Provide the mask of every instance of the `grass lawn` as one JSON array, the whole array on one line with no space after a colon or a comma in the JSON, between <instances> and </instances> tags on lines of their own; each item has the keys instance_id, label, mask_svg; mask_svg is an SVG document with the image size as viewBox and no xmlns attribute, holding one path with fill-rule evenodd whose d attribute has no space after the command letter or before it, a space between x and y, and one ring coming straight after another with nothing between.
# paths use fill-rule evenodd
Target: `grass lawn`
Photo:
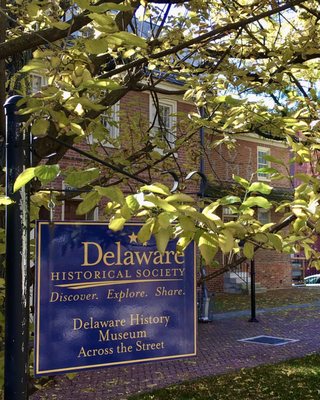
<instances>
[{"instance_id":1,"label":"grass lawn","mask_svg":"<svg viewBox=\"0 0 320 400\"><path fill-rule=\"evenodd\" d=\"M300 304L311 303L316 301L320 301L320 287L310 288L301 287L299 288L294 288L274 290L267 291L266 293L256 293L256 301L257 309L262 308L269 308L283 306L293 304ZM218 313L221 312L250 309L250 295L246 294L237 294L217 293L214 297L214 312Z\"/></svg>"},{"instance_id":2,"label":"grass lawn","mask_svg":"<svg viewBox=\"0 0 320 400\"><path fill-rule=\"evenodd\" d=\"M315 400L320 398L320 355L315 354L299 359L295 359L273 365L263 366L247 369L243 369L238 372L226 375L215 376L168 387L168 388L156 390L148 394L136 395L129 397L130 400L230 400Z\"/></svg>"}]
</instances>

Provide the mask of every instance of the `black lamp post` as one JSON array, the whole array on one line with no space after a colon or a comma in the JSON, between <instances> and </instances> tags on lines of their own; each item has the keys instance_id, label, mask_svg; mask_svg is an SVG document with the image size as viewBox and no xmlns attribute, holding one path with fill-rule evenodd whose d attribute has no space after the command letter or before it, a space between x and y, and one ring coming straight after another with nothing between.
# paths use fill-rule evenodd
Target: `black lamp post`
<instances>
[{"instance_id":1,"label":"black lamp post","mask_svg":"<svg viewBox=\"0 0 320 400\"><path fill-rule=\"evenodd\" d=\"M206 273L206 269L201 260L200 262L200 272L202 280L201 290L201 294L199 318L198 317L199 322L211 322L209 316L210 298L208 289L205 281ZM200 190L197 194L200 198L200 200L204 198L207 185L207 179L206 175L202 171L204 167L201 163L201 171L193 171L189 173L186 177L186 181L190 179L195 175L199 175L201 179Z\"/></svg>"},{"instance_id":2,"label":"black lamp post","mask_svg":"<svg viewBox=\"0 0 320 400\"><path fill-rule=\"evenodd\" d=\"M13 96L7 100L4 106L6 117L6 195L12 199L15 203L6 207L6 269L5 346L5 353L4 396L5 400L26 400L28 396L29 320L29 287L27 278L29 265L29 197L28 188L24 187L14 193L13 188L15 180L27 165L30 154L30 136L22 132L20 126L21 119L17 112L17 103L22 96Z\"/></svg>"},{"instance_id":3,"label":"black lamp post","mask_svg":"<svg viewBox=\"0 0 320 400\"><path fill-rule=\"evenodd\" d=\"M256 294L255 275L255 262L253 257L250 262L250 281L251 301L251 318L247 321L250 322L259 322L256 317ZM240 239L239 244L239 248L243 248L245 241Z\"/></svg>"},{"instance_id":4,"label":"black lamp post","mask_svg":"<svg viewBox=\"0 0 320 400\"><path fill-rule=\"evenodd\" d=\"M248 322L259 322L256 317L256 295L255 276L255 262L253 257L250 263L250 276L251 280L250 284L251 288L251 317Z\"/></svg>"}]
</instances>

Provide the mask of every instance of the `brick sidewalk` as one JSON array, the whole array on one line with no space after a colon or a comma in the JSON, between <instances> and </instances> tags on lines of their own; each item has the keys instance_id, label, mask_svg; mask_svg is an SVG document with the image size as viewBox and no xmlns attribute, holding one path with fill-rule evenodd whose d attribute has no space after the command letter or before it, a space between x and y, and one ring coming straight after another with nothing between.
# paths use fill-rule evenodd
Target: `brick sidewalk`
<instances>
[{"instance_id":1,"label":"brick sidewalk","mask_svg":"<svg viewBox=\"0 0 320 400\"><path fill-rule=\"evenodd\" d=\"M71 381L64 377L57 377L55 381L46 388L31 395L31 400L94 400L122 400L127 398L130 394L149 391L153 389L200 377L225 373L241 368L272 363L291 358L300 357L312 352L318 352L320 348L319 330L320 324L319 306L311 309L289 309L283 312L271 314L264 313L260 315L256 313L260 323L249 323L246 318L221 319L207 324L200 324L198 332L198 357L171 361L139 364L123 367L115 367L80 373ZM236 340L259 335L269 335L296 339L300 341L280 346L271 346L243 343Z\"/></svg>"}]
</instances>

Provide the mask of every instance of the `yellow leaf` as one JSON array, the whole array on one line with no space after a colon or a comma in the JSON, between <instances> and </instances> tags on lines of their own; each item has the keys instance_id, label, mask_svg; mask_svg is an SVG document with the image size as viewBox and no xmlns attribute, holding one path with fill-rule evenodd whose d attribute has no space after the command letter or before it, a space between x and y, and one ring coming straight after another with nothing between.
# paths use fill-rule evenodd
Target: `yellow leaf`
<instances>
[{"instance_id":1,"label":"yellow leaf","mask_svg":"<svg viewBox=\"0 0 320 400\"><path fill-rule=\"evenodd\" d=\"M33 123L31 129L31 133L35 136L40 136L38 137L45 136L49 128L49 121L46 119L39 119L35 122Z\"/></svg>"}]
</instances>

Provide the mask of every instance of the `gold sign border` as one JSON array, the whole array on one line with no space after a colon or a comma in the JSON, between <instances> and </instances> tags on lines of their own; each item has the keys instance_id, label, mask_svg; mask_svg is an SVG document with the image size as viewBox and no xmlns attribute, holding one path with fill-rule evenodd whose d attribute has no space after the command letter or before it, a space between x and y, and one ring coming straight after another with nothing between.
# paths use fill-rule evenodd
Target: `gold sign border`
<instances>
[{"instance_id":1,"label":"gold sign border","mask_svg":"<svg viewBox=\"0 0 320 400\"><path fill-rule=\"evenodd\" d=\"M98 368L102 367L140 363L143 362L158 361L195 356L197 353L197 319L196 296L196 248L195 243L193 243L194 249L194 258L193 262L194 278L194 322L193 320L194 328L194 349L193 353L157 357L144 359L132 360L99 364L64 368L49 370L40 370L40 300L41 274L41 227L47 225L97 225L95 226L102 225L108 226L108 223L104 222L100 222L78 221L74 222L58 221L51 222L47 221L38 221L37 226L37 241L38 247L36 257L37 255L37 271L35 291L36 293L36 315L35 354L35 371L36 375L57 373L80 370L85 370L93 368ZM127 223L123 226L142 226L142 223Z\"/></svg>"}]
</instances>

